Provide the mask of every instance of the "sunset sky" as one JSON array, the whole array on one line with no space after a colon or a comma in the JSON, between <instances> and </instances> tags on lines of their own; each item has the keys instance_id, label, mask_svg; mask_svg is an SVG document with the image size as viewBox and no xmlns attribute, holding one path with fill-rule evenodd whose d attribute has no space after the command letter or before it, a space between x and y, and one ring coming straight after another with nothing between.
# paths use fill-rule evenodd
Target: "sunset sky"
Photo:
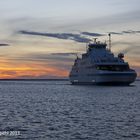
<instances>
[{"instance_id":1,"label":"sunset sky","mask_svg":"<svg viewBox=\"0 0 140 140\"><path fill-rule=\"evenodd\" d=\"M140 6L140 0L0 0L0 78L62 78L67 77L77 53L80 55L82 53L86 50L86 42L87 42L97 36L99 40L104 41L108 39L107 35L110 31L112 34L112 50L117 56L117 53L122 52L125 54L125 60L129 62L130 66L136 70L140 77Z\"/></svg>"}]
</instances>

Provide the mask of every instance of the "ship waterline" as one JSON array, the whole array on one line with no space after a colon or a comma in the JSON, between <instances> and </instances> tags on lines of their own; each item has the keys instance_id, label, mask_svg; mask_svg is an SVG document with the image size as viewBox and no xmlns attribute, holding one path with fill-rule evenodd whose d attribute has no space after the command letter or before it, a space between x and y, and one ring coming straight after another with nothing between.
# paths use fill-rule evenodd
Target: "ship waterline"
<instances>
[{"instance_id":1,"label":"ship waterline","mask_svg":"<svg viewBox=\"0 0 140 140\"><path fill-rule=\"evenodd\" d=\"M105 72L107 73L101 72L97 74L89 74L87 78L87 76L82 76L82 79L81 76L80 76L76 78L71 78L72 84L100 84L98 85L103 84L111 84L115 85L113 84L122 85L128 85L135 81L136 75L135 71L131 71L131 72L111 73Z\"/></svg>"}]
</instances>

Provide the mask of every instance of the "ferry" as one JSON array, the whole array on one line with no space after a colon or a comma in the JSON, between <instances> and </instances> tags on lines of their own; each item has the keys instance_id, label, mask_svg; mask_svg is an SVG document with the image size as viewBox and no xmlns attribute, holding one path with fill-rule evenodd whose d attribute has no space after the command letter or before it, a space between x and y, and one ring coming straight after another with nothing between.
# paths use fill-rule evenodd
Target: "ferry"
<instances>
[{"instance_id":1,"label":"ferry","mask_svg":"<svg viewBox=\"0 0 140 140\"><path fill-rule=\"evenodd\" d=\"M111 34L109 34L109 44L108 46L106 42L103 43L99 41L98 42L96 37L94 40L94 42L90 42L87 46L87 48L86 53L82 54L81 58L77 57L75 60L69 75L69 79L72 84L88 84L107 85L128 85L134 82L137 76L137 74L135 70L131 69L128 63L129 62L125 62L123 53L119 53L118 56L116 56L112 53L111 48Z\"/></svg>"}]
</instances>

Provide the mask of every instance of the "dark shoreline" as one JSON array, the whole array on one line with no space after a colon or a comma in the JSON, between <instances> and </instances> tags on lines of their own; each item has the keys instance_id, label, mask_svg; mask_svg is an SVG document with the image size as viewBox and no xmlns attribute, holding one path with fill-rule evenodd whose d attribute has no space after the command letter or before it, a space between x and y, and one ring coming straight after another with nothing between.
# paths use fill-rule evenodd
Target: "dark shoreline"
<instances>
[{"instance_id":1,"label":"dark shoreline","mask_svg":"<svg viewBox=\"0 0 140 140\"><path fill-rule=\"evenodd\" d=\"M68 81L70 79L0 79L0 81Z\"/></svg>"},{"instance_id":2,"label":"dark shoreline","mask_svg":"<svg viewBox=\"0 0 140 140\"><path fill-rule=\"evenodd\" d=\"M0 81L69 81L68 77L67 79L0 79ZM135 81L140 81L140 79L136 79Z\"/></svg>"}]
</instances>

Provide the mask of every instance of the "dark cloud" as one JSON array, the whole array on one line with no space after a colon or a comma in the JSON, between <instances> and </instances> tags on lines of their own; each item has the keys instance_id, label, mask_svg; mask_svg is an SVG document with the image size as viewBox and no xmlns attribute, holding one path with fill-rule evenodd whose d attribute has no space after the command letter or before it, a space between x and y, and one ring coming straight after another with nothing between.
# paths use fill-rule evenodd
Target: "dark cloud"
<instances>
[{"instance_id":1,"label":"dark cloud","mask_svg":"<svg viewBox=\"0 0 140 140\"><path fill-rule=\"evenodd\" d=\"M75 53L71 53L71 52L69 53L53 53L49 54L41 53L35 53L31 54L33 53L30 54L30 53L23 56L18 56L10 57L9 60L25 61L30 62L36 61L37 62L50 62L48 61L54 62L58 61L61 62L59 61L64 62L73 62L73 60L77 57L73 57L77 54Z\"/></svg>"},{"instance_id":2,"label":"dark cloud","mask_svg":"<svg viewBox=\"0 0 140 140\"><path fill-rule=\"evenodd\" d=\"M140 33L140 31L129 30L127 31L122 31L122 33L129 34L135 34Z\"/></svg>"},{"instance_id":3,"label":"dark cloud","mask_svg":"<svg viewBox=\"0 0 140 140\"><path fill-rule=\"evenodd\" d=\"M90 42L91 40L91 39L84 37L79 34L65 33L47 33L35 32L22 30L17 32L19 33L17 34L31 35L40 36L51 37L59 39L72 40L76 41L77 42L85 43L86 42Z\"/></svg>"},{"instance_id":4,"label":"dark cloud","mask_svg":"<svg viewBox=\"0 0 140 140\"><path fill-rule=\"evenodd\" d=\"M77 53L73 53L69 52L71 53L51 53L51 55L52 55L65 56L70 56L75 55L73 56L77 55Z\"/></svg>"},{"instance_id":5,"label":"dark cloud","mask_svg":"<svg viewBox=\"0 0 140 140\"><path fill-rule=\"evenodd\" d=\"M121 33L117 32L109 32L110 34L121 35L123 34L120 32Z\"/></svg>"},{"instance_id":6,"label":"dark cloud","mask_svg":"<svg viewBox=\"0 0 140 140\"><path fill-rule=\"evenodd\" d=\"M47 54L49 55L43 54L33 54L29 56L30 58L38 61L54 61L69 62L73 62L74 58L73 56L69 56L67 55L66 57L66 54L61 54L61 56L59 52L59 56L57 53L57 55Z\"/></svg>"},{"instance_id":7,"label":"dark cloud","mask_svg":"<svg viewBox=\"0 0 140 140\"><path fill-rule=\"evenodd\" d=\"M127 31L122 31L122 33L127 34L134 34L138 32L138 31L129 30Z\"/></svg>"},{"instance_id":8,"label":"dark cloud","mask_svg":"<svg viewBox=\"0 0 140 140\"><path fill-rule=\"evenodd\" d=\"M138 31L132 30L126 30L128 31L115 32L108 32L112 34L118 35L131 34L139 34L140 33L139 29Z\"/></svg>"},{"instance_id":9,"label":"dark cloud","mask_svg":"<svg viewBox=\"0 0 140 140\"><path fill-rule=\"evenodd\" d=\"M4 43L0 43L0 47L3 46L11 46L8 44Z\"/></svg>"},{"instance_id":10,"label":"dark cloud","mask_svg":"<svg viewBox=\"0 0 140 140\"><path fill-rule=\"evenodd\" d=\"M103 34L96 33L86 32L81 32L81 34L91 36L95 36L95 37L99 36L103 36Z\"/></svg>"}]
</instances>

